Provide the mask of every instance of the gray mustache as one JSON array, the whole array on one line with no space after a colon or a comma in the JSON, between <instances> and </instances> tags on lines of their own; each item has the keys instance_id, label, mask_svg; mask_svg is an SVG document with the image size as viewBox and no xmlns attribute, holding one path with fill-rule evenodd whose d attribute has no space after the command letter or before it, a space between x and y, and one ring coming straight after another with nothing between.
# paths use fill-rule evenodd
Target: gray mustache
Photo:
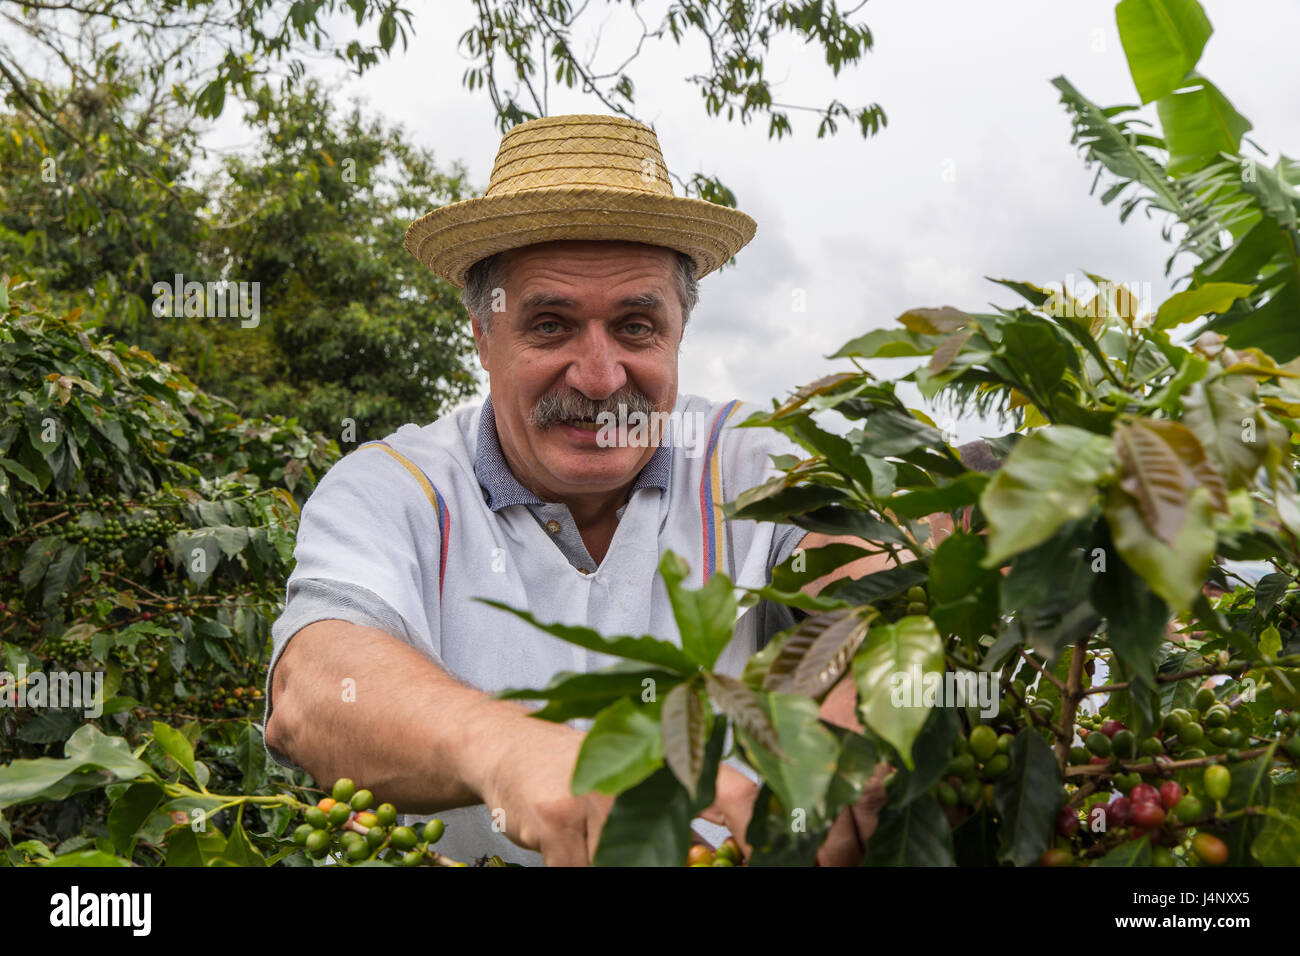
<instances>
[{"instance_id":1,"label":"gray mustache","mask_svg":"<svg viewBox=\"0 0 1300 956\"><path fill-rule=\"evenodd\" d=\"M592 400L578 392L553 392L543 397L534 408L529 421L536 427L545 428L557 423L579 421L595 422L602 413L617 414L620 406L624 407L628 416L637 411L647 415L656 410L653 402L638 390L628 389L602 400Z\"/></svg>"}]
</instances>

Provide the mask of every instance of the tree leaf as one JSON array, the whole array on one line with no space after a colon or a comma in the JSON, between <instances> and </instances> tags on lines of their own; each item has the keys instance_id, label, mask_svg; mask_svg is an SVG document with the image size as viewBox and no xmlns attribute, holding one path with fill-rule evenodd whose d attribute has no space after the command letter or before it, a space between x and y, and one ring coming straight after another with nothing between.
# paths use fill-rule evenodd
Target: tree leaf
<instances>
[{"instance_id":1,"label":"tree leaf","mask_svg":"<svg viewBox=\"0 0 1300 956\"><path fill-rule=\"evenodd\" d=\"M714 574L701 589L691 590L681 587L685 574L685 564L668 551L660 564L660 573L665 582L679 632L682 649L693 662L706 670L712 667L721 653L734 636L738 607L732 583L725 574Z\"/></svg>"},{"instance_id":2,"label":"tree leaf","mask_svg":"<svg viewBox=\"0 0 1300 956\"><path fill-rule=\"evenodd\" d=\"M749 761L771 787L787 812L802 811L810 826L826 814L826 796L839 763L840 749L838 739L821 723L817 702L800 695L781 693L755 695L767 705L774 737L779 741L779 750L761 742L748 726L737 722L736 735Z\"/></svg>"},{"instance_id":3,"label":"tree leaf","mask_svg":"<svg viewBox=\"0 0 1300 956\"><path fill-rule=\"evenodd\" d=\"M998 860L1018 866L1027 866L1037 861L1050 845L1057 814L1064 800L1061 777L1052 749L1035 730L1026 727L1018 733L1010 750L1011 768L995 785L994 801L1002 822L1000 836Z\"/></svg>"},{"instance_id":4,"label":"tree leaf","mask_svg":"<svg viewBox=\"0 0 1300 956\"><path fill-rule=\"evenodd\" d=\"M703 766L708 735L708 727L704 706L695 687L688 683L675 686L665 698L660 719L664 760L692 799L696 799L696 790Z\"/></svg>"},{"instance_id":5,"label":"tree leaf","mask_svg":"<svg viewBox=\"0 0 1300 956\"><path fill-rule=\"evenodd\" d=\"M881 812L877 827L867 842L864 866L955 866L955 859L951 830L938 802L932 795L927 794L902 806L886 805Z\"/></svg>"},{"instance_id":6,"label":"tree leaf","mask_svg":"<svg viewBox=\"0 0 1300 956\"><path fill-rule=\"evenodd\" d=\"M136 834L157 808L165 796L164 791L152 781L132 784L119 796L110 809L107 820L115 852L129 857L136 842Z\"/></svg>"},{"instance_id":7,"label":"tree leaf","mask_svg":"<svg viewBox=\"0 0 1300 956\"><path fill-rule=\"evenodd\" d=\"M898 317L897 321L916 334L936 335L950 333L967 326L975 324L972 316L960 310L946 306L937 309L923 308L909 310Z\"/></svg>"},{"instance_id":8,"label":"tree leaf","mask_svg":"<svg viewBox=\"0 0 1300 956\"><path fill-rule=\"evenodd\" d=\"M1211 507L1208 492L1199 486L1193 489L1186 520L1172 548L1155 537L1148 528L1135 501L1115 485L1108 492L1104 512L1115 547L1126 564L1140 575L1152 590L1180 613L1187 612L1199 594L1212 560L1216 538L1210 520Z\"/></svg>"},{"instance_id":9,"label":"tree leaf","mask_svg":"<svg viewBox=\"0 0 1300 956\"><path fill-rule=\"evenodd\" d=\"M595 791L609 795L621 793L644 780L663 764L664 754L663 739L658 720L624 697L600 712L584 738L578 756L571 784L572 793L576 796Z\"/></svg>"},{"instance_id":10,"label":"tree leaf","mask_svg":"<svg viewBox=\"0 0 1300 956\"><path fill-rule=\"evenodd\" d=\"M606 638L593 629L556 623L546 624L539 621L527 610L519 610L497 601L484 598L475 598L481 602L512 614L550 634L575 645L604 654L652 663L684 676L698 671L698 665L675 645L646 635L637 637L621 636Z\"/></svg>"},{"instance_id":11,"label":"tree leaf","mask_svg":"<svg viewBox=\"0 0 1300 956\"><path fill-rule=\"evenodd\" d=\"M1111 850L1092 865L1100 867L1146 867L1151 865L1151 847L1150 842L1146 837L1125 841Z\"/></svg>"},{"instance_id":12,"label":"tree leaf","mask_svg":"<svg viewBox=\"0 0 1300 956\"><path fill-rule=\"evenodd\" d=\"M691 798L670 769L661 767L640 783L618 795L602 828L593 862L597 866L683 866L690 844Z\"/></svg>"},{"instance_id":13,"label":"tree leaf","mask_svg":"<svg viewBox=\"0 0 1300 956\"><path fill-rule=\"evenodd\" d=\"M932 620L927 617L908 616L894 623L871 628L862 647L854 658L854 676L859 695L858 712L862 723L896 748L907 769L914 769L912 746L928 718L931 707L924 703L925 695L921 695L921 706L915 706L909 690L918 682L925 682L929 674L937 674L941 680L944 669L943 642Z\"/></svg>"},{"instance_id":14,"label":"tree leaf","mask_svg":"<svg viewBox=\"0 0 1300 956\"><path fill-rule=\"evenodd\" d=\"M981 496L980 505L989 523L989 552L983 562L985 567L996 567L1011 556L1046 541L1063 525L1086 514L1095 498L1097 484L1112 473L1114 464L1112 443L1104 437L1071 426L1049 426L1019 441Z\"/></svg>"},{"instance_id":15,"label":"tree leaf","mask_svg":"<svg viewBox=\"0 0 1300 956\"><path fill-rule=\"evenodd\" d=\"M153 721L154 740L197 784L198 780L198 771L196 767L193 748L188 739L179 731L159 721Z\"/></svg>"},{"instance_id":16,"label":"tree leaf","mask_svg":"<svg viewBox=\"0 0 1300 956\"><path fill-rule=\"evenodd\" d=\"M1120 0L1115 11L1121 39L1133 79L1143 104L1157 100L1173 91L1195 66L1212 31L1212 27L1198 0Z\"/></svg>"},{"instance_id":17,"label":"tree leaf","mask_svg":"<svg viewBox=\"0 0 1300 956\"><path fill-rule=\"evenodd\" d=\"M748 733L762 747L779 756L784 756L776 730L760 703L758 696L746 685L737 679L721 674L706 673L705 677L708 693L720 710L724 713L741 729Z\"/></svg>"},{"instance_id":18,"label":"tree leaf","mask_svg":"<svg viewBox=\"0 0 1300 956\"><path fill-rule=\"evenodd\" d=\"M1252 293L1256 289L1254 285L1221 282L1207 283L1175 294L1159 306L1152 328L1156 330L1168 329L1199 318L1207 314L1224 312L1237 300Z\"/></svg>"},{"instance_id":19,"label":"tree leaf","mask_svg":"<svg viewBox=\"0 0 1300 956\"><path fill-rule=\"evenodd\" d=\"M1115 450L1120 464L1119 486L1136 500L1148 529L1159 538L1172 546L1187 516L1188 500L1188 485L1186 472L1178 457L1159 434L1139 424L1117 426L1114 433Z\"/></svg>"}]
</instances>

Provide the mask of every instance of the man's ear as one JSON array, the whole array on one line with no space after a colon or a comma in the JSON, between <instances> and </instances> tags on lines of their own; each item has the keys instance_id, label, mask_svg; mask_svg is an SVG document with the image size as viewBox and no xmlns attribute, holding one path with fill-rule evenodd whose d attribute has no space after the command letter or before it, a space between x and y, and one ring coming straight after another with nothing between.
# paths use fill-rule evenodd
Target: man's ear
<instances>
[{"instance_id":1,"label":"man's ear","mask_svg":"<svg viewBox=\"0 0 1300 956\"><path fill-rule=\"evenodd\" d=\"M486 335L478 318L471 314L471 330L476 343L478 358L481 367L486 371L490 371L486 355L487 347Z\"/></svg>"}]
</instances>

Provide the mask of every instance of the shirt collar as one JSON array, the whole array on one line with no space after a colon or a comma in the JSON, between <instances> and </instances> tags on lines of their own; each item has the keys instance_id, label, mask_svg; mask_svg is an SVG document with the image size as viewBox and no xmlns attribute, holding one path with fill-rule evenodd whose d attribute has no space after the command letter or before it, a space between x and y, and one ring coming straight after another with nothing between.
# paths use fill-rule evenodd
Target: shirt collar
<instances>
[{"instance_id":1,"label":"shirt collar","mask_svg":"<svg viewBox=\"0 0 1300 956\"><path fill-rule=\"evenodd\" d=\"M501 448L495 424L495 417L490 396L483 403L479 427L474 472L484 492L488 506L494 512L511 505L540 505L545 503L521 485L509 468ZM643 488L657 488L667 493L672 462L672 445L660 444L632 484L633 491Z\"/></svg>"}]
</instances>

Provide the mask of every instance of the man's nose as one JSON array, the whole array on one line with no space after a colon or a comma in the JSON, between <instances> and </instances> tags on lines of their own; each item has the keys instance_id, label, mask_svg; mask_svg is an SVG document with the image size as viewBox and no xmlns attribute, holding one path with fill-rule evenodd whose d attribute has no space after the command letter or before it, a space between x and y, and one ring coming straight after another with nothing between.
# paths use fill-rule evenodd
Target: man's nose
<instances>
[{"instance_id":1,"label":"man's nose","mask_svg":"<svg viewBox=\"0 0 1300 956\"><path fill-rule=\"evenodd\" d=\"M598 401L608 398L627 385L628 377L620 356L618 345L604 328L590 326L572 343L573 353L566 372L565 381L568 386L580 392L590 399Z\"/></svg>"}]
</instances>

